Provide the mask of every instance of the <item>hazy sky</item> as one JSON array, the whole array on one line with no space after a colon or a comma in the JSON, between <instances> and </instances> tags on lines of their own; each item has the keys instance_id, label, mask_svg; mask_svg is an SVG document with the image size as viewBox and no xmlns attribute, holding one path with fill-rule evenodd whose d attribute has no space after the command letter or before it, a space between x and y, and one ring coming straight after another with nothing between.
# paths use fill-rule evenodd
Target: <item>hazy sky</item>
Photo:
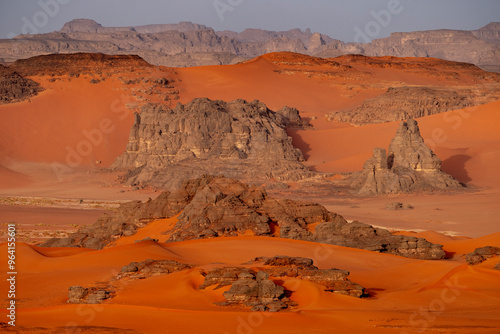
<instances>
[{"instance_id":1,"label":"hazy sky","mask_svg":"<svg viewBox=\"0 0 500 334\"><path fill-rule=\"evenodd\" d=\"M344 41L353 41L360 31L365 36L360 39L387 37L391 32L442 29L459 29L470 30L479 28L493 21L500 21L500 0L165 0L0 0L0 38L17 35L23 31L43 33L58 30L68 21L77 18L91 18L105 26L128 26L158 23L176 23L182 21L191 21L212 27L216 30L230 30L241 31L247 28L257 28L269 30L286 30L294 28L310 28L315 32L319 32Z\"/></svg>"}]
</instances>

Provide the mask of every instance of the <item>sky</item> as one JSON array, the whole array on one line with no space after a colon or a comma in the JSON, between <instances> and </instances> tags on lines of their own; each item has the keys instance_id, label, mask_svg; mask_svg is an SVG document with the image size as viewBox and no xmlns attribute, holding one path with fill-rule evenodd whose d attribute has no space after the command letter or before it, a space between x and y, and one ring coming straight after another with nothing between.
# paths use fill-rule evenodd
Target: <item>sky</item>
<instances>
[{"instance_id":1,"label":"sky","mask_svg":"<svg viewBox=\"0 0 500 334\"><path fill-rule=\"evenodd\" d=\"M105 26L131 26L188 21L206 25L217 30L231 30L240 32L247 28L256 28L268 30L310 29L340 40L348 42L356 41L360 42L389 36L393 32L403 32L440 29L475 30L491 22L500 22L500 0L168 0L164 1L158 0L0 0L0 38L10 38L23 32L36 33L45 33L61 29L65 22L78 18L92 19Z\"/></svg>"}]
</instances>

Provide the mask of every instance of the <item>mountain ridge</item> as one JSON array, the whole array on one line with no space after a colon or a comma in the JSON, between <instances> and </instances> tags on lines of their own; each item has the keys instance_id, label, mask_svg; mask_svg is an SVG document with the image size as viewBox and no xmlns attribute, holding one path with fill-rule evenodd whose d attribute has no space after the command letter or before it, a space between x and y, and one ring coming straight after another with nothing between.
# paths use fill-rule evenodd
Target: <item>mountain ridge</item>
<instances>
[{"instance_id":1,"label":"mountain ridge","mask_svg":"<svg viewBox=\"0 0 500 334\"><path fill-rule=\"evenodd\" d=\"M45 34L31 35L21 35L9 40L0 40L0 63L8 64L16 60L44 54L57 53L88 52L114 54L137 54L152 64L176 67L231 64L272 52L287 51L329 58L347 54L360 54L368 56L429 57L472 63L489 71L500 71L500 23L493 22L479 29L470 31L445 29L410 32L396 32L387 37L373 40L369 43L347 43L310 30L293 29L286 31L271 31L259 29L247 29L241 32L227 31L217 31L207 26L189 22L181 22L177 24L159 24L123 27L105 27L93 20L79 19L66 23L61 30Z\"/></svg>"}]
</instances>

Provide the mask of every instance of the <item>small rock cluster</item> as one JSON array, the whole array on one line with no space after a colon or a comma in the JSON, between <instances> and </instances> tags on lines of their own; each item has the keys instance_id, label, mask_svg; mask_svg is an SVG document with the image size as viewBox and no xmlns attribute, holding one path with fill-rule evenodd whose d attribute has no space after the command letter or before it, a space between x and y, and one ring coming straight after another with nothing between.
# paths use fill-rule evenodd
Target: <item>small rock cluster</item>
<instances>
[{"instance_id":1,"label":"small rock cluster","mask_svg":"<svg viewBox=\"0 0 500 334\"><path fill-rule=\"evenodd\" d=\"M485 247L477 248L472 252L466 255L465 259L469 265L476 265L481 263L485 261L490 258L495 257L500 255L500 247L486 246ZM495 269L499 269L500 267L500 263L496 265Z\"/></svg>"},{"instance_id":2,"label":"small rock cluster","mask_svg":"<svg viewBox=\"0 0 500 334\"><path fill-rule=\"evenodd\" d=\"M313 259L283 256L276 256L271 258L263 257L256 258L248 264L259 264L265 267L254 270L244 267L230 267L218 268L202 273L205 277L203 284L198 288L202 290L213 285L217 289L227 286L231 286L229 290L223 293L226 301L218 304L222 306L243 306L250 307L254 311L268 311L275 312L280 310L294 307L296 304L287 297L292 294L269 278L275 279L296 278L322 285L325 291L361 298L364 293L364 288L357 284L348 280L349 271L334 269L319 269L313 265Z\"/></svg>"},{"instance_id":3,"label":"small rock cluster","mask_svg":"<svg viewBox=\"0 0 500 334\"><path fill-rule=\"evenodd\" d=\"M411 210L415 208L412 205L399 202L394 202L386 204L385 209L388 210Z\"/></svg>"}]
</instances>

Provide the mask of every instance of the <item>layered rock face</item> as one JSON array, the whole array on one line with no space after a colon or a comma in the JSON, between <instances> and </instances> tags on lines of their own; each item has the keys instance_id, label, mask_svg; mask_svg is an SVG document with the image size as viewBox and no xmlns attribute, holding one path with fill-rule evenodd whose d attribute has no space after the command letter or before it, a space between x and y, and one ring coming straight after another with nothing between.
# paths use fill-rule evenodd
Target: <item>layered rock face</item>
<instances>
[{"instance_id":1,"label":"layered rock face","mask_svg":"<svg viewBox=\"0 0 500 334\"><path fill-rule=\"evenodd\" d=\"M328 115L328 120L335 120L356 125L362 125L405 120L411 118L417 118L454 110L475 106L491 102L496 101L500 98L500 92L495 89L489 89L486 85L475 89L463 89L440 87L399 87L389 88L387 92L377 97L365 100L360 106L353 108L338 111Z\"/></svg>"},{"instance_id":2,"label":"layered rock face","mask_svg":"<svg viewBox=\"0 0 500 334\"><path fill-rule=\"evenodd\" d=\"M442 246L430 243L424 239L420 238L392 235L389 231L358 222L349 223L341 216L330 211L318 204L270 198L262 188L251 187L234 180L221 177L205 177L200 179L188 181L178 191L164 193L156 199L145 203L135 202L122 205L114 215L101 217L97 223L84 228L64 239L50 239L42 246L102 248L124 235L133 235L137 230L155 219L174 216L182 211L174 227L166 227L163 233L170 236L169 241L181 241L195 239L242 235L250 233L259 236L270 236L309 241L358 248L413 258L430 259L442 259L445 255Z\"/></svg>"},{"instance_id":3,"label":"layered rock face","mask_svg":"<svg viewBox=\"0 0 500 334\"><path fill-rule=\"evenodd\" d=\"M395 136L390 143L388 151L382 148L375 148L372 157L366 161L362 172L353 176L353 187L359 194L386 194L417 191L459 189L463 187L460 183L451 176L441 171L441 161L425 143L420 134L418 123L412 119L401 122Z\"/></svg>"},{"instance_id":4,"label":"layered rock face","mask_svg":"<svg viewBox=\"0 0 500 334\"><path fill-rule=\"evenodd\" d=\"M167 109L161 105L146 105L137 116L130 133L130 138L125 153L116 160L112 167L119 169L127 169L132 171L125 177L128 184L152 184L158 187L167 187L178 186L184 179L215 173L237 178L260 180L275 179L281 181L296 180L313 175L300 162L304 159L300 150L294 148L285 130L287 122L301 122L300 115L289 108L285 108L282 113L269 110L264 104L257 101L249 102L238 100L230 102L214 101L200 97L185 105L179 104L173 109Z\"/></svg>"},{"instance_id":5,"label":"layered rock face","mask_svg":"<svg viewBox=\"0 0 500 334\"><path fill-rule=\"evenodd\" d=\"M33 80L25 78L12 69L11 68L0 65L0 104L10 103L22 101L27 99L32 96L36 95L43 90L41 86Z\"/></svg>"}]
</instances>

